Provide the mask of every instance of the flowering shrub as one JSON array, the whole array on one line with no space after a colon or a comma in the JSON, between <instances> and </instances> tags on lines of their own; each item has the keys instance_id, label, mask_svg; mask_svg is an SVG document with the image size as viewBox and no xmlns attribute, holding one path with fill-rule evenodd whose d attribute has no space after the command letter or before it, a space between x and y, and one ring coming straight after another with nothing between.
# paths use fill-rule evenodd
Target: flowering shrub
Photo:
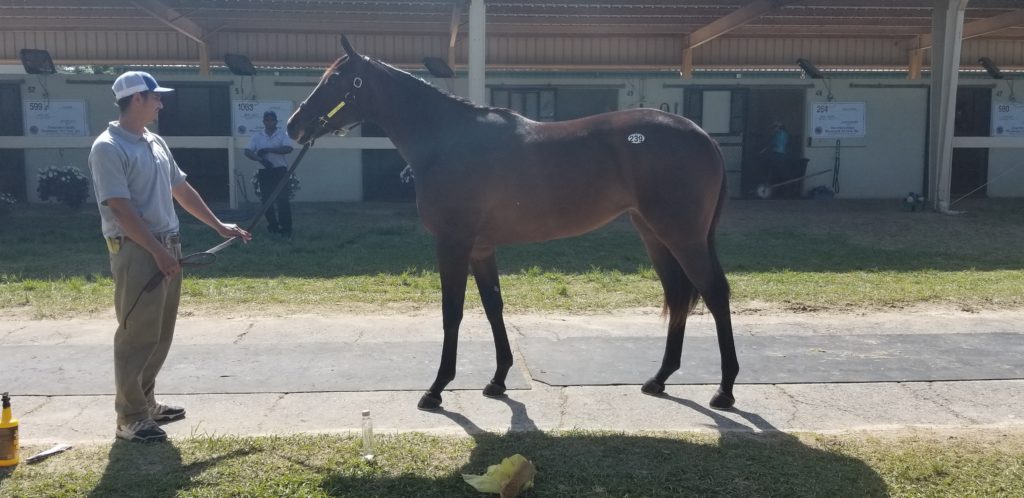
<instances>
[{"instance_id":1,"label":"flowering shrub","mask_svg":"<svg viewBox=\"0 0 1024 498\"><path fill-rule=\"evenodd\" d=\"M46 201L51 199L75 209L79 208L87 198L89 181L79 169L72 166L61 167L51 166L39 171L37 192L41 200Z\"/></svg>"},{"instance_id":2,"label":"flowering shrub","mask_svg":"<svg viewBox=\"0 0 1024 498\"><path fill-rule=\"evenodd\" d=\"M8 193L0 193L0 215L6 214L13 209L13 207L17 204L17 200L12 194Z\"/></svg>"},{"instance_id":3,"label":"flowering shrub","mask_svg":"<svg viewBox=\"0 0 1024 498\"><path fill-rule=\"evenodd\" d=\"M286 193L289 199L294 199L296 192L300 190L300 181L294 174L290 174L289 181L282 195ZM255 192L257 199L262 199L261 189L259 179L259 170L257 170L251 178L251 183Z\"/></svg>"}]
</instances>

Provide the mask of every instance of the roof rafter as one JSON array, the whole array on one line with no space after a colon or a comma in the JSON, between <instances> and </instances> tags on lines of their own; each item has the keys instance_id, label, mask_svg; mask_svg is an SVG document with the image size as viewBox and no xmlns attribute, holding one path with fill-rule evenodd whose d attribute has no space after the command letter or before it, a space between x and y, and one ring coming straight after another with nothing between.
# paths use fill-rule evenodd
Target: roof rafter
<instances>
[{"instance_id":1,"label":"roof rafter","mask_svg":"<svg viewBox=\"0 0 1024 498\"><path fill-rule=\"evenodd\" d=\"M686 44L687 48L693 48L712 40L737 28L793 0L756 0L748 4L692 32L686 38Z\"/></svg>"},{"instance_id":2,"label":"roof rafter","mask_svg":"<svg viewBox=\"0 0 1024 498\"><path fill-rule=\"evenodd\" d=\"M766 13L779 8L793 0L756 0L684 36L680 70L681 77L687 79L692 77L693 69L693 49L750 22Z\"/></svg>"},{"instance_id":3,"label":"roof rafter","mask_svg":"<svg viewBox=\"0 0 1024 498\"><path fill-rule=\"evenodd\" d=\"M200 74L207 75L210 69L209 60L209 50L206 42L204 29L197 23L168 6L160 0L131 0L134 5L196 42L199 50L199 62Z\"/></svg>"},{"instance_id":4,"label":"roof rafter","mask_svg":"<svg viewBox=\"0 0 1024 498\"><path fill-rule=\"evenodd\" d=\"M996 16L967 23L963 25L963 39L968 39L981 36L1008 28L1024 26L1024 9L1020 9L1002 14ZM934 42L932 33L919 35L904 43L903 47L908 51L928 49L932 47Z\"/></svg>"}]
</instances>

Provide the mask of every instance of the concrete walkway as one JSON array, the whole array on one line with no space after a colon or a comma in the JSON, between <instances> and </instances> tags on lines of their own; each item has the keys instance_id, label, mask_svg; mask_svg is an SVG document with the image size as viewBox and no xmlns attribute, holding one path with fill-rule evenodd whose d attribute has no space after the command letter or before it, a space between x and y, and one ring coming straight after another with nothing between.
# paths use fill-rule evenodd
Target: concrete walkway
<instances>
[{"instance_id":1,"label":"concrete walkway","mask_svg":"<svg viewBox=\"0 0 1024 498\"><path fill-rule=\"evenodd\" d=\"M721 413L706 406L716 386L703 384L672 384L663 398L644 396L637 385L550 385L539 381L541 366L524 357L521 344L538 339L616 341L649 345L652 338L663 338L664 323L654 311L594 316L510 316L506 319L517 359L507 400L484 399L479 391L493 372L493 348L485 318L469 312L463 322L458 378L444 395L444 412L419 412L415 405L436 371L441 338L439 313L399 316L351 315L180 319L174 346L156 389L162 400L187 407L188 418L164 426L173 439L197 435L248 435L358 431L361 409L371 409L377 431L417 431L458 434L477 431L588 429L627 431L741 430L826 431L915 427L1024 427L1024 370L1024 357L1008 355L999 380L758 384L741 369L735 410ZM12 392L15 416L21 419L22 444L75 443L111 440L114 428L110 342L114 326L113 319L55 321L9 320L0 325L1 390ZM816 344L829 337L846 340L862 336L973 335L988 334L1008 340L1015 348L1024 343L1024 311L973 313L890 313L861 315L739 315L734 318L738 348L754 339L806 337ZM708 315L696 315L688 322L687 338L713 338L713 322ZM658 362L651 360L637 366L644 378L654 373ZM569 364L595 363L585 352L564 359ZM673 375L674 382L686 382L687 371ZM698 368L717 368L717 357ZM661 348L643 353L660 359ZM684 346L684 370L690 351ZM772 361L786 363L785 354Z\"/></svg>"}]
</instances>

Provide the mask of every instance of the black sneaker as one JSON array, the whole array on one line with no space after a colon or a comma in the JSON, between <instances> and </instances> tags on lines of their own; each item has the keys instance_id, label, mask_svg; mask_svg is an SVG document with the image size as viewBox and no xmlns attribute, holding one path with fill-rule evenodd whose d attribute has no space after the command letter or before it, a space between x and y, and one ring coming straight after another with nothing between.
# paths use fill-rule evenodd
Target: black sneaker
<instances>
[{"instance_id":1,"label":"black sneaker","mask_svg":"<svg viewBox=\"0 0 1024 498\"><path fill-rule=\"evenodd\" d=\"M148 418L122 426L118 425L116 429L116 437L133 442L159 442L166 441L167 435L152 419Z\"/></svg>"},{"instance_id":2,"label":"black sneaker","mask_svg":"<svg viewBox=\"0 0 1024 498\"><path fill-rule=\"evenodd\" d=\"M156 422L167 422L177 420L185 417L185 409L179 406L169 405L159 402L149 408L151 418Z\"/></svg>"}]
</instances>

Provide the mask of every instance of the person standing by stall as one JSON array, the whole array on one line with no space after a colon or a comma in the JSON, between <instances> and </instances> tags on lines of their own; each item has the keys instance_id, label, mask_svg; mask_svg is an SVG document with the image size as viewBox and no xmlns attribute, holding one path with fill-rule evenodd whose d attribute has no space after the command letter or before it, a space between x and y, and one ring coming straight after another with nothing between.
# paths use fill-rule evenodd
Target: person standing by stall
<instances>
[{"instance_id":1,"label":"person standing by stall","mask_svg":"<svg viewBox=\"0 0 1024 498\"><path fill-rule=\"evenodd\" d=\"M284 130L277 127L277 114L273 111L266 111L263 115L264 131L254 133L245 151L246 157L261 164L263 168L257 172L262 202L266 203L276 187L287 175L288 163L286 156L293 151L291 141ZM277 198L275 204L268 207L266 213L269 232L290 238L292 234L292 219L289 195L287 188Z\"/></svg>"}]
</instances>

